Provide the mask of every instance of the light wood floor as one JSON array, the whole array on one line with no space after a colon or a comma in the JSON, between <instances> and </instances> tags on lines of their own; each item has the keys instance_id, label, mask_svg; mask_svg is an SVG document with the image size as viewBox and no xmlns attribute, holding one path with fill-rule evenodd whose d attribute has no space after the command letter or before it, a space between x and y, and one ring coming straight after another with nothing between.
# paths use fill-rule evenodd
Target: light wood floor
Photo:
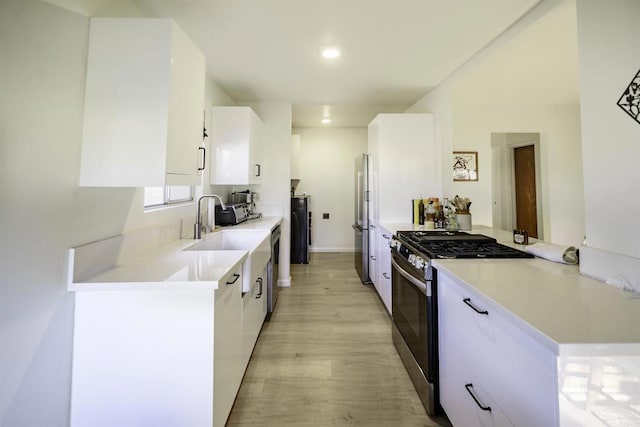
<instances>
[{"instance_id":1,"label":"light wood floor","mask_svg":"<svg viewBox=\"0 0 640 427\"><path fill-rule=\"evenodd\" d=\"M353 265L353 253L313 253L309 265L291 265L292 288L281 288L275 314L263 327L229 420L226 426L322 426L345 425L388 426L428 426L449 425L445 418L432 419L428 417L392 344L389 316L373 288L361 284Z\"/></svg>"}]
</instances>

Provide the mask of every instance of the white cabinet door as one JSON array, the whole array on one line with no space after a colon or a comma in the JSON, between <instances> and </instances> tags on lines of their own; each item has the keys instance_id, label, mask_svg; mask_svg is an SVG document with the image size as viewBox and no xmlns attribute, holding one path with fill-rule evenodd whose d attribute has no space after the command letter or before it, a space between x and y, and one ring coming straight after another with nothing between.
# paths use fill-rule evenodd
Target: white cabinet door
<instances>
[{"instance_id":1,"label":"white cabinet door","mask_svg":"<svg viewBox=\"0 0 640 427\"><path fill-rule=\"evenodd\" d=\"M380 272L378 260L378 235L376 225L370 223L368 232L369 238L369 275L372 282L379 295L380 293L380 279L379 274Z\"/></svg>"},{"instance_id":2,"label":"white cabinet door","mask_svg":"<svg viewBox=\"0 0 640 427\"><path fill-rule=\"evenodd\" d=\"M246 368L254 348L265 319L267 311L267 267L265 264L264 269L260 275L254 279L252 289L242 296L243 302L243 317L242 321L243 337L243 362Z\"/></svg>"},{"instance_id":3,"label":"white cabinet door","mask_svg":"<svg viewBox=\"0 0 640 427\"><path fill-rule=\"evenodd\" d=\"M79 185L84 186L109 186L132 187L199 184L199 169L202 165L203 123L205 80L205 57L173 21L166 19L110 18L91 18L87 67L80 176Z\"/></svg>"},{"instance_id":4,"label":"white cabinet door","mask_svg":"<svg viewBox=\"0 0 640 427\"><path fill-rule=\"evenodd\" d=\"M434 137L434 116L430 114L379 114L368 126L368 150L372 157L372 172L377 175L377 194L373 217L377 223L385 222L412 223L412 211L411 200L420 196L437 195L441 193L440 181L436 173L436 153Z\"/></svg>"},{"instance_id":5,"label":"white cabinet door","mask_svg":"<svg viewBox=\"0 0 640 427\"><path fill-rule=\"evenodd\" d=\"M214 416L214 426L224 426L230 412L241 383L244 372L242 332L242 268L240 267L233 271L225 278L221 280L215 292L214 359L214 394L213 398Z\"/></svg>"},{"instance_id":6,"label":"white cabinet door","mask_svg":"<svg viewBox=\"0 0 640 427\"><path fill-rule=\"evenodd\" d=\"M514 425L531 426L552 426L558 424L558 413L556 357L501 314L496 306L487 299L439 271L438 276L439 329L441 392L441 401L445 410L455 424L456 414L463 408L451 402L458 402L450 393L462 393L459 384L454 388L448 382L461 374L460 366L456 366L456 359L466 370L466 377L459 379L463 386L471 382L476 390L482 390L487 401L492 401Z\"/></svg>"},{"instance_id":7,"label":"white cabinet door","mask_svg":"<svg viewBox=\"0 0 640 427\"><path fill-rule=\"evenodd\" d=\"M210 289L161 289L147 290L95 290L75 293L75 311L70 416L69 424L73 427L86 426L140 426L144 425L185 426L211 426L213 419L214 365L214 291Z\"/></svg>"},{"instance_id":8,"label":"white cabinet door","mask_svg":"<svg viewBox=\"0 0 640 427\"><path fill-rule=\"evenodd\" d=\"M379 228L378 253L379 274L380 286L380 295L385 306L389 314L391 314L391 261L390 240L393 234L383 228Z\"/></svg>"},{"instance_id":9,"label":"white cabinet door","mask_svg":"<svg viewBox=\"0 0 640 427\"><path fill-rule=\"evenodd\" d=\"M212 146L210 183L216 185L237 185L258 184L262 182L264 173L263 166L263 155L262 148L264 128L263 123L250 107L240 106L236 107L212 107L211 142Z\"/></svg>"}]
</instances>

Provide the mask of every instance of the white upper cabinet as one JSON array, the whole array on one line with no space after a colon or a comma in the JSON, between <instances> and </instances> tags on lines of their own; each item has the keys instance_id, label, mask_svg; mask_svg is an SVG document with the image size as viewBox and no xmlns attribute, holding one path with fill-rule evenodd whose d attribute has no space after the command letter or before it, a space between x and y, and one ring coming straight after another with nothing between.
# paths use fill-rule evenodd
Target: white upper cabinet
<instances>
[{"instance_id":1,"label":"white upper cabinet","mask_svg":"<svg viewBox=\"0 0 640 427\"><path fill-rule=\"evenodd\" d=\"M377 186L373 195L372 219L377 225L381 222L412 222L412 207L411 200L418 198L421 194L425 197L441 194L441 190L436 172L436 151L434 137L434 115L425 113L416 113L412 114L378 114L368 126L368 150L371 156L371 175Z\"/></svg>"},{"instance_id":2,"label":"white upper cabinet","mask_svg":"<svg viewBox=\"0 0 640 427\"><path fill-rule=\"evenodd\" d=\"M264 128L263 122L250 107L242 106L235 106L231 107L212 107L211 140L212 151L211 156L211 184L218 185L242 185L262 183L263 175L263 155L262 148Z\"/></svg>"},{"instance_id":3,"label":"white upper cabinet","mask_svg":"<svg viewBox=\"0 0 640 427\"><path fill-rule=\"evenodd\" d=\"M204 161L202 150L203 138L203 122L206 64L205 57L179 27L168 19L108 18L91 18L87 68L80 180L80 186L108 186L131 187L198 184Z\"/></svg>"}]
</instances>

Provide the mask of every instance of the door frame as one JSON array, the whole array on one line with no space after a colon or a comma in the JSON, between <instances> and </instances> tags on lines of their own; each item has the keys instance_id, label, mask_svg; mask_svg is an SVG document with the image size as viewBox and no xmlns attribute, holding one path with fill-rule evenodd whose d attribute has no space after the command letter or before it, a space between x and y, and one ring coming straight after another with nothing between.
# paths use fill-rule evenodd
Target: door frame
<instances>
[{"instance_id":1,"label":"door frame","mask_svg":"<svg viewBox=\"0 0 640 427\"><path fill-rule=\"evenodd\" d=\"M499 167L500 170L492 170L492 219L501 223L493 223L494 227L510 231L515 228L516 210L514 149L522 146L534 145L535 170L536 178L536 211L539 240L544 240L542 192L542 179L540 155L540 143L541 135L537 132L491 132L492 148L492 168ZM494 139L498 140L501 135L505 136L504 143L493 144ZM501 171L506 171L506 176L502 176ZM505 208L505 213L499 210ZM500 191L503 186L505 191Z\"/></svg>"},{"instance_id":2,"label":"door frame","mask_svg":"<svg viewBox=\"0 0 640 427\"><path fill-rule=\"evenodd\" d=\"M544 231L542 217L542 204L540 154L540 135L536 134L532 139L514 142L507 142L507 147L509 154L508 158L510 175L511 199L512 203L511 206L513 223L512 224L515 229L516 209L515 167L514 156L515 148L533 145L534 149L536 198L536 215L538 236L537 240L544 240Z\"/></svg>"}]
</instances>

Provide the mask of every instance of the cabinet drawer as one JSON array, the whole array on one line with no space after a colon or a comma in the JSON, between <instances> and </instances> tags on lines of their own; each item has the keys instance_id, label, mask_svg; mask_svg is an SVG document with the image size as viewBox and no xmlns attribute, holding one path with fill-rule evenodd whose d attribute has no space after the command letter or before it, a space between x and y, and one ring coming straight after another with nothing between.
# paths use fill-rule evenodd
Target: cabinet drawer
<instances>
[{"instance_id":1,"label":"cabinet drawer","mask_svg":"<svg viewBox=\"0 0 640 427\"><path fill-rule=\"evenodd\" d=\"M441 299L443 314L441 328L450 328L448 339L453 347L459 349L456 355L464 365L517 425L555 425L558 411L555 397L557 389L555 369L556 364L554 355L518 328L510 321L498 312L494 305L482 296L463 287L444 275L439 275L439 294Z\"/></svg>"},{"instance_id":2,"label":"cabinet drawer","mask_svg":"<svg viewBox=\"0 0 640 427\"><path fill-rule=\"evenodd\" d=\"M480 427L495 426L514 426L495 401L476 378L472 376L455 354L446 354L441 360L440 365L441 403L448 417L454 426L476 426Z\"/></svg>"}]
</instances>

